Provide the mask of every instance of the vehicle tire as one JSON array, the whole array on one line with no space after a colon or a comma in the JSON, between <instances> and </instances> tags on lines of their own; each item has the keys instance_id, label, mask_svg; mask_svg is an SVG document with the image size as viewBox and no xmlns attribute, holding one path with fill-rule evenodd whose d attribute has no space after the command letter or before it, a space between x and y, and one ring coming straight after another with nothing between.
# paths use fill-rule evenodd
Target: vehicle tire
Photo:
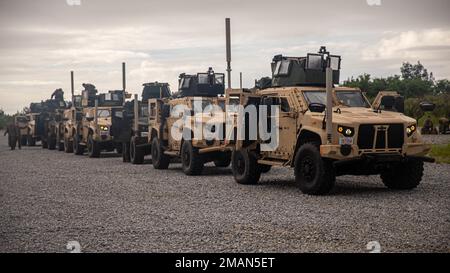
<instances>
[{"instance_id":1,"label":"vehicle tire","mask_svg":"<svg viewBox=\"0 0 450 273\"><path fill-rule=\"evenodd\" d=\"M257 159L255 155L251 152L246 149L239 150L235 150L232 154L232 171L235 179L237 183L242 184L257 184L260 178L261 174L260 170L258 167Z\"/></svg>"},{"instance_id":2,"label":"vehicle tire","mask_svg":"<svg viewBox=\"0 0 450 273\"><path fill-rule=\"evenodd\" d=\"M96 142L93 138L92 134L89 134L88 139L87 148L88 152L88 156L91 158L98 158L100 155L100 150L98 142Z\"/></svg>"},{"instance_id":3,"label":"vehicle tire","mask_svg":"<svg viewBox=\"0 0 450 273\"><path fill-rule=\"evenodd\" d=\"M21 144L22 146L26 146L27 144L27 137L28 136L24 135L20 137Z\"/></svg>"},{"instance_id":4,"label":"vehicle tire","mask_svg":"<svg viewBox=\"0 0 450 273\"><path fill-rule=\"evenodd\" d=\"M41 140L42 146L43 149L47 149L48 147L48 145L47 141L43 140Z\"/></svg>"},{"instance_id":5,"label":"vehicle tire","mask_svg":"<svg viewBox=\"0 0 450 273\"><path fill-rule=\"evenodd\" d=\"M49 150L55 150L56 146L56 137L54 137L49 133L47 138L48 142L48 146L47 144Z\"/></svg>"},{"instance_id":6,"label":"vehicle tire","mask_svg":"<svg viewBox=\"0 0 450 273\"><path fill-rule=\"evenodd\" d=\"M65 149L64 143L62 143L60 138L59 131L58 133L56 143L58 151L64 151Z\"/></svg>"},{"instance_id":7,"label":"vehicle tire","mask_svg":"<svg viewBox=\"0 0 450 273\"><path fill-rule=\"evenodd\" d=\"M224 168L229 166L231 162L231 153L227 152L225 153L221 153L215 161L214 159L214 163L216 167L219 167Z\"/></svg>"},{"instance_id":8,"label":"vehicle tire","mask_svg":"<svg viewBox=\"0 0 450 273\"><path fill-rule=\"evenodd\" d=\"M391 189L403 190L407 190L415 188L419 185L422 179L424 169L423 165L424 165L423 161L419 160L413 160L409 160L398 164L396 164L386 171L382 172L380 176L385 186Z\"/></svg>"},{"instance_id":9,"label":"vehicle tire","mask_svg":"<svg viewBox=\"0 0 450 273\"><path fill-rule=\"evenodd\" d=\"M35 140L31 135L27 135L27 146L35 146L36 142L35 144Z\"/></svg>"},{"instance_id":10,"label":"vehicle tire","mask_svg":"<svg viewBox=\"0 0 450 273\"><path fill-rule=\"evenodd\" d=\"M123 142L122 145L123 149L122 147L122 156L123 162L130 162L130 143L128 142Z\"/></svg>"},{"instance_id":11,"label":"vehicle tire","mask_svg":"<svg viewBox=\"0 0 450 273\"><path fill-rule=\"evenodd\" d=\"M142 148L137 147L138 144L135 137L132 137L131 140L129 147L129 152L130 160L132 164L143 164L144 160L144 152Z\"/></svg>"},{"instance_id":12,"label":"vehicle tire","mask_svg":"<svg viewBox=\"0 0 450 273\"><path fill-rule=\"evenodd\" d=\"M192 143L189 141L183 141L182 147L181 150L181 160L183 172L187 175L197 175L201 174L203 170L204 164L202 157L198 154L198 149L192 146Z\"/></svg>"},{"instance_id":13,"label":"vehicle tire","mask_svg":"<svg viewBox=\"0 0 450 273\"><path fill-rule=\"evenodd\" d=\"M76 155L83 155L84 151L84 147L80 144L80 137L79 135L75 135L74 137L73 146L73 153Z\"/></svg>"},{"instance_id":14,"label":"vehicle tire","mask_svg":"<svg viewBox=\"0 0 450 273\"><path fill-rule=\"evenodd\" d=\"M272 166L271 165L259 164L258 165L259 170L260 168L261 173L266 173L270 171Z\"/></svg>"},{"instance_id":15,"label":"vehicle tire","mask_svg":"<svg viewBox=\"0 0 450 273\"><path fill-rule=\"evenodd\" d=\"M164 154L164 149L161 144L158 138L154 137L152 141L152 163L155 169L167 169L169 165L170 161L170 157Z\"/></svg>"},{"instance_id":16,"label":"vehicle tire","mask_svg":"<svg viewBox=\"0 0 450 273\"><path fill-rule=\"evenodd\" d=\"M335 171L331 161L327 159L322 158L318 149L317 146L311 143L304 143L299 149L295 158L295 179L301 191L306 194L315 195L321 195L329 193L333 188L335 184Z\"/></svg>"},{"instance_id":17,"label":"vehicle tire","mask_svg":"<svg viewBox=\"0 0 450 273\"><path fill-rule=\"evenodd\" d=\"M64 151L67 153L72 153L73 151L73 142L71 142L66 138L64 138Z\"/></svg>"}]
</instances>

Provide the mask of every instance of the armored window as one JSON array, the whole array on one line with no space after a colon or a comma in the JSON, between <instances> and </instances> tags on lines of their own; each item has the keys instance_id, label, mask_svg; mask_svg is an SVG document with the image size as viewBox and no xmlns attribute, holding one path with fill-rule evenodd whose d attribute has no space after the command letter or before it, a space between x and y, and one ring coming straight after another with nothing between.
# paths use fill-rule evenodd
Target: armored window
<instances>
[{"instance_id":1,"label":"armored window","mask_svg":"<svg viewBox=\"0 0 450 273\"><path fill-rule=\"evenodd\" d=\"M319 54L308 54L307 57L307 69L321 70L323 67L323 56Z\"/></svg>"},{"instance_id":2,"label":"armored window","mask_svg":"<svg viewBox=\"0 0 450 273\"><path fill-rule=\"evenodd\" d=\"M326 104L326 92L324 91L305 91L303 92L305 96L305 97L308 102L308 104L315 103L319 103L327 105Z\"/></svg>"},{"instance_id":3,"label":"armored window","mask_svg":"<svg viewBox=\"0 0 450 273\"><path fill-rule=\"evenodd\" d=\"M119 118L123 118L123 112L121 111L115 111L114 114L115 117Z\"/></svg>"},{"instance_id":4,"label":"armored window","mask_svg":"<svg viewBox=\"0 0 450 273\"><path fill-rule=\"evenodd\" d=\"M239 107L240 103L240 98L237 96L231 96L229 99L228 105L227 105L229 113L230 112L238 112Z\"/></svg>"},{"instance_id":5,"label":"armored window","mask_svg":"<svg viewBox=\"0 0 450 273\"><path fill-rule=\"evenodd\" d=\"M208 74L200 73L198 75L198 83L201 84L209 84L209 76Z\"/></svg>"},{"instance_id":6,"label":"armored window","mask_svg":"<svg viewBox=\"0 0 450 273\"><path fill-rule=\"evenodd\" d=\"M275 72L274 70L274 75L279 76L285 76L289 74L290 64L291 62L288 60L281 60L283 61L278 61L276 65Z\"/></svg>"},{"instance_id":7,"label":"armored window","mask_svg":"<svg viewBox=\"0 0 450 273\"><path fill-rule=\"evenodd\" d=\"M141 106L140 111L140 116L143 117L148 117L148 111L149 113L148 109L148 105L143 105L145 106Z\"/></svg>"},{"instance_id":8,"label":"armored window","mask_svg":"<svg viewBox=\"0 0 450 273\"><path fill-rule=\"evenodd\" d=\"M224 85L224 74L215 74L215 84L222 85Z\"/></svg>"},{"instance_id":9,"label":"armored window","mask_svg":"<svg viewBox=\"0 0 450 273\"><path fill-rule=\"evenodd\" d=\"M190 77L185 77L187 78L182 78L180 84L180 89L184 89L189 88L191 79Z\"/></svg>"},{"instance_id":10,"label":"armored window","mask_svg":"<svg viewBox=\"0 0 450 273\"><path fill-rule=\"evenodd\" d=\"M110 117L110 112L109 110L101 109L97 111L97 116L103 118Z\"/></svg>"},{"instance_id":11,"label":"armored window","mask_svg":"<svg viewBox=\"0 0 450 273\"><path fill-rule=\"evenodd\" d=\"M281 98L280 103L280 108L282 112L290 112L290 108L287 98Z\"/></svg>"},{"instance_id":12,"label":"armored window","mask_svg":"<svg viewBox=\"0 0 450 273\"><path fill-rule=\"evenodd\" d=\"M339 70L340 68L340 62L341 60L339 56L330 56L330 66L332 69L333 70Z\"/></svg>"},{"instance_id":13,"label":"armored window","mask_svg":"<svg viewBox=\"0 0 450 273\"><path fill-rule=\"evenodd\" d=\"M370 106L369 105L366 100L361 93L362 92L342 91L336 91L336 96L341 104L351 107L364 107L368 108Z\"/></svg>"}]
</instances>

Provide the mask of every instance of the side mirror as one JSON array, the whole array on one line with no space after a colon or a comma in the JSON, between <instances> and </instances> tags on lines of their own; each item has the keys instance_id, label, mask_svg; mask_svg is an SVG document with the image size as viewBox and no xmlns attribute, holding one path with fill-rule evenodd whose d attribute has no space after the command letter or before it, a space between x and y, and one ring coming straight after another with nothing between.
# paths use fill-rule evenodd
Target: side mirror
<instances>
[{"instance_id":1,"label":"side mirror","mask_svg":"<svg viewBox=\"0 0 450 273\"><path fill-rule=\"evenodd\" d=\"M310 103L309 106L308 105L310 111L316 113L321 113L325 111L326 107L326 105L321 103Z\"/></svg>"},{"instance_id":2,"label":"side mirror","mask_svg":"<svg viewBox=\"0 0 450 273\"><path fill-rule=\"evenodd\" d=\"M396 100L395 97L391 96L383 96L381 99L380 105L384 106L384 110L390 110L394 108Z\"/></svg>"},{"instance_id":3,"label":"side mirror","mask_svg":"<svg viewBox=\"0 0 450 273\"><path fill-rule=\"evenodd\" d=\"M427 102L423 102L419 104L420 107L423 112L432 112L435 108L435 104L433 103Z\"/></svg>"}]
</instances>

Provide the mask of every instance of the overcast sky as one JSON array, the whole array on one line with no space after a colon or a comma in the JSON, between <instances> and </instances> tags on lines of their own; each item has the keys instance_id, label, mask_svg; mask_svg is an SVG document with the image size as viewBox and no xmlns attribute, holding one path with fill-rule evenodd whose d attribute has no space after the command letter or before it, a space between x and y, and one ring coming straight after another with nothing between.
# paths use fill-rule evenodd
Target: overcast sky
<instances>
[{"instance_id":1,"label":"overcast sky","mask_svg":"<svg viewBox=\"0 0 450 273\"><path fill-rule=\"evenodd\" d=\"M153 81L170 82L172 91L176 91L178 75L183 72L192 73L205 71L211 66L218 72L225 72L225 48L224 17L230 17L232 26L232 51L233 85L238 88L239 72L243 72L244 88L253 86L255 78L270 75L270 62L274 54L303 56L308 52L316 52L321 45L325 45L331 52L343 56L341 80L366 72L374 76L385 76L397 73L403 61L416 62L420 60L438 79L450 77L450 0L444 0L320 0L254 0L164 0L0 0L0 108L9 113L13 113L32 102L48 98L55 88L63 88L68 100L70 96L70 70L75 70L75 87L77 94L82 88L81 83L88 82L95 84L100 91L121 89L121 62L127 62L127 89L134 93L142 93L142 83ZM77 2L81 5L68 5Z\"/></svg>"}]
</instances>

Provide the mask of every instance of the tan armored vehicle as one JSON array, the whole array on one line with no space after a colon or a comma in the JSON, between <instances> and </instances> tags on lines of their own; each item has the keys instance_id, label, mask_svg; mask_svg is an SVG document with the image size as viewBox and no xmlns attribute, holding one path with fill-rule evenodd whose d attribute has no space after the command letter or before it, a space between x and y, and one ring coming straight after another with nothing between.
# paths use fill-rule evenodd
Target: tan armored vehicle
<instances>
[{"instance_id":1,"label":"tan armored vehicle","mask_svg":"<svg viewBox=\"0 0 450 273\"><path fill-rule=\"evenodd\" d=\"M180 158L184 173L188 175L197 175L202 172L204 164L212 160L217 167L227 167L230 163L230 152L222 145L223 140L206 137L203 130L219 134L224 132L221 125L213 125L209 128L204 128L214 118L218 124L223 124L223 112L225 101L224 94L224 74L215 72L210 68L207 73L200 73L193 75L181 74L179 78L179 92L171 99L149 99L149 133L148 142L151 146L152 163L155 169L168 169L171 157Z\"/></svg>"},{"instance_id":2,"label":"tan armored vehicle","mask_svg":"<svg viewBox=\"0 0 450 273\"><path fill-rule=\"evenodd\" d=\"M122 148L121 143L115 140L115 124L118 119L122 119L122 115L124 99L124 92L121 90L111 91L97 95L97 91L93 85L89 84L82 84L85 89L82 93L82 118L81 125L76 132L73 142L74 154L83 154L86 147L89 157L99 157L102 150L111 151L115 149L120 153Z\"/></svg>"},{"instance_id":3,"label":"tan armored vehicle","mask_svg":"<svg viewBox=\"0 0 450 273\"><path fill-rule=\"evenodd\" d=\"M73 96L72 103L69 108L64 111L63 124L63 135L62 135L64 151L68 153L74 152L73 146L74 144L74 138L77 131L81 131L80 126L81 126L82 116L81 107L81 103L82 95L77 95Z\"/></svg>"},{"instance_id":4,"label":"tan armored vehicle","mask_svg":"<svg viewBox=\"0 0 450 273\"><path fill-rule=\"evenodd\" d=\"M27 145L28 129L28 121L27 116L23 115L16 115L14 119L15 124L19 127L20 135L21 146L22 145Z\"/></svg>"},{"instance_id":5,"label":"tan armored vehicle","mask_svg":"<svg viewBox=\"0 0 450 273\"><path fill-rule=\"evenodd\" d=\"M259 133L256 140L248 139L247 134L243 140L237 140L232 159L233 173L237 183L248 184L257 184L262 172L268 171L271 166L288 166L294 168L296 181L302 192L309 194L326 194L333 188L336 176L348 174L355 175L367 175L378 174L387 187L395 189L410 189L416 187L422 179L423 171L423 162L434 160L425 156L430 149L430 145L424 144L415 120L401 113L372 108L368 101L359 89L333 86L339 83L340 57L330 55L323 46L318 54L309 54L305 57L295 57L275 56L272 63L272 78L271 87L250 92L235 89L229 90L227 95L239 101L240 105L246 106L251 105L268 110L269 115L253 117L259 128L264 125L272 131L269 139L262 139ZM385 109L393 109L396 101L391 98L379 100ZM278 117L271 116L273 107L278 110ZM249 121L243 129L248 129Z\"/></svg>"},{"instance_id":6,"label":"tan armored vehicle","mask_svg":"<svg viewBox=\"0 0 450 273\"><path fill-rule=\"evenodd\" d=\"M148 100L151 99L167 98L171 96L170 88L168 83L151 82L143 84L142 99L138 101L138 94L135 95L134 100L125 102L123 110L123 123L120 127L121 129L118 136L115 137L122 142L122 154L123 162L130 162L133 164L143 164L145 155L150 155L150 145L145 145L148 141L148 121L149 115L148 104Z\"/></svg>"},{"instance_id":7,"label":"tan armored vehicle","mask_svg":"<svg viewBox=\"0 0 450 273\"><path fill-rule=\"evenodd\" d=\"M62 114L67 104L62 100L53 98L37 103L30 103L30 111L27 115L28 123L28 132L27 141L29 146L34 146L38 140L42 142L42 148L55 149L56 145L57 134L59 126L62 122Z\"/></svg>"},{"instance_id":8,"label":"tan armored vehicle","mask_svg":"<svg viewBox=\"0 0 450 273\"><path fill-rule=\"evenodd\" d=\"M30 106L30 112L26 114L27 120L28 120L27 127L27 145L30 146L35 146L37 141L41 141L41 136L43 135L44 131L44 125L43 118L41 118L42 107L42 103L31 103ZM41 144L44 145L44 143Z\"/></svg>"}]
</instances>

